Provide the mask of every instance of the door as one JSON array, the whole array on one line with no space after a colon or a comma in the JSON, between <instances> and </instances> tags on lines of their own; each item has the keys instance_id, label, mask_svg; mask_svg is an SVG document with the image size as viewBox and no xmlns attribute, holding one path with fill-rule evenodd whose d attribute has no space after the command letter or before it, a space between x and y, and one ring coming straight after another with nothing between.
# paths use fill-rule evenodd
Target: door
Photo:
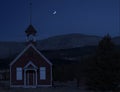
<instances>
[{"instance_id":1,"label":"door","mask_svg":"<svg viewBox=\"0 0 120 92\"><path fill-rule=\"evenodd\" d=\"M34 70L30 70L26 71L26 85L29 86L35 86L36 84L36 75Z\"/></svg>"}]
</instances>

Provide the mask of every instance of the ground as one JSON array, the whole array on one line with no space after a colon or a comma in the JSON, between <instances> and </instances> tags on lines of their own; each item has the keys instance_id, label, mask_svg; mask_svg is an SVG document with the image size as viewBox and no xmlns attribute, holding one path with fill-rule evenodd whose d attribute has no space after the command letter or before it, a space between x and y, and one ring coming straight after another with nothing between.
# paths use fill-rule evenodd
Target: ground
<instances>
[{"instance_id":1,"label":"ground","mask_svg":"<svg viewBox=\"0 0 120 92\"><path fill-rule=\"evenodd\" d=\"M71 82L67 83L67 86L66 83L56 83L56 85L57 86L51 87L44 88L46 87L38 88L10 88L9 85L9 81L0 81L0 92L103 92L103 91L91 91L85 90L82 88L77 88L74 82ZM113 92L111 91L107 91L108 92ZM116 91L119 92L120 92L120 91ZM107 92L105 91L104 92Z\"/></svg>"},{"instance_id":2,"label":"ground","mask_svg":"<svg viewBox=\"0 0 120 92\"><path fill-rule=\"evenodd\" d=\"M16 88L12 89L1 89L0 92L90 92L90 91L83 91L77 88L31 88L27 89L23 88ZM91 92L94 92L92 90Z\"/></svg>"}]
</instances>

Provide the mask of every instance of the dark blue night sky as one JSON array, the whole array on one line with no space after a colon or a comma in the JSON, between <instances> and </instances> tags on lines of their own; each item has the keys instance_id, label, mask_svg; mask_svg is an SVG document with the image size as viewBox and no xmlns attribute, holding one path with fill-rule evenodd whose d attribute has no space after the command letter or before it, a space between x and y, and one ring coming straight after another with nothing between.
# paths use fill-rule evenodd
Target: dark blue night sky
<instances>
[{"instance_id":1,"label":"dark blue night sky","mask_svg":"<svg viewBox=\"0 0 120 92\"><path fill-rule=\"evenodd\" d=\"M53 36L62 34L77 33L81 33L91 35L105 36L108 32L111 36L117 36L120 34L119 27L119 0L32 0L32 23L38 32L37 37L38 39L42 39ZM30 23L29 16L30 16L29 9L29 0L0 0L0 41L24 41L25 39L25 34L24 32ZM58 12L54 15L53 13L54 11Z\"/></svg>"}]
</instances>

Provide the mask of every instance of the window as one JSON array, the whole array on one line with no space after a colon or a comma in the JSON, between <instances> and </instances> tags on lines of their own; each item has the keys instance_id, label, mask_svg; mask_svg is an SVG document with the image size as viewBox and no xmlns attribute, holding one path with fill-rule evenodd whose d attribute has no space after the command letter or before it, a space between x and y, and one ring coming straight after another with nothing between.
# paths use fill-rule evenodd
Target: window
<instances>
[{"instance_id":1,"label":"window","mask_svg":"<svg viewBox=\"0 0 120 92\"><path fill-rule=\"evenodd\" d=\"M45 80L46 78L46 67L40 67L40 78L41 80Z\"/></svg>"},{"instance_id":2,"label":"window","mask_svg":"<svg viewBox=\"0 0 120 92\"><path fill-rule=\"evenodd\" d=\"M22 80L22 69L23 68L19 67L17 68L16 69L16 79L18 80Z\"/></svg>"}]
</instances>

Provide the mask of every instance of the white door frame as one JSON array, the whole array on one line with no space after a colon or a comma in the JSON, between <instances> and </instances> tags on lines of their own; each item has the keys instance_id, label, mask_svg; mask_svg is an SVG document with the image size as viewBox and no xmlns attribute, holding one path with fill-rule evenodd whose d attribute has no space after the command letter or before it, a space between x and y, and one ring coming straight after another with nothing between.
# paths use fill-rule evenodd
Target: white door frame
<instances>
[{"instance_id":1,"label":"white door frame","mask_svg":"<svg viewBox=\"0 0 120 92\"><path fill-rule=\"evenodd\" d=\"M27 88L32 87L37 87L37 69L24 69L24 87L29 87ZM26 72L28 71L31 70L35 71L35 73L36 79L35 77L36 80L34 84L32 85L27 85L26 81L27 79L26 80L27 76L26 78L27 74Z\"/></svg>"}]
</instances>

